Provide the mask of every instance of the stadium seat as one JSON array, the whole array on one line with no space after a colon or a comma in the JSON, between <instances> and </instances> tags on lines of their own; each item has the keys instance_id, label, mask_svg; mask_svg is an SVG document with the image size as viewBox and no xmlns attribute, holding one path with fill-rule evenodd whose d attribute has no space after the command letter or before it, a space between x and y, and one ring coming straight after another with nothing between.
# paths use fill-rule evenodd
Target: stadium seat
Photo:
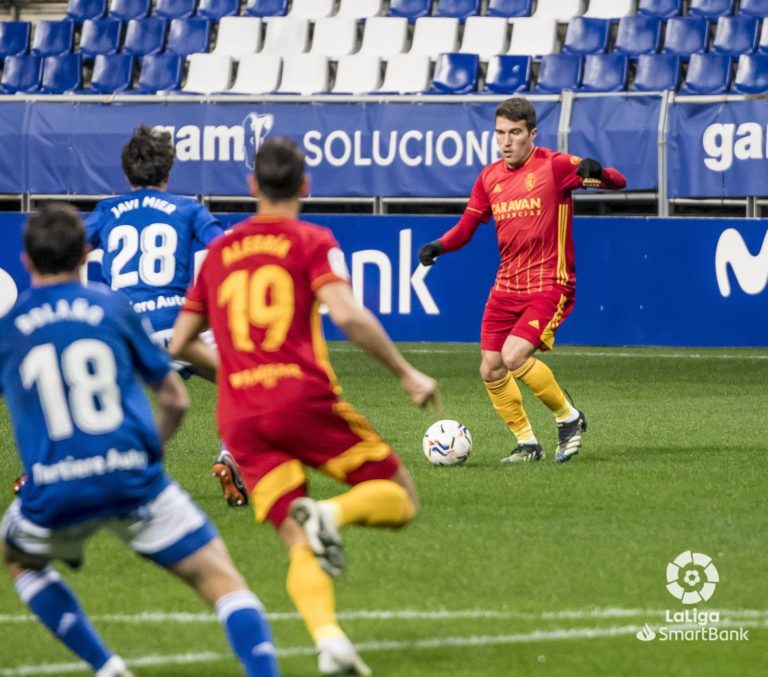
<instances>
[{"instance_id":1,"label":"stadium seat","mask_svg":"<svg viewBox=\"0 0 768 677\"><path fill-rule=\"evenodd\" d=\"M377 56L384 59L404 51L408 33L408 20L401 17L377 17L368 18L364 24L362 41L360 53Z\"/></svg>"},{"instance_id":2,"label":"stadium seat","mask_svg":"<svg viewBox=\"0 0 768 677\"><path fill-rule=\"evenodd\" d=\"M662 19L668 19L682 14L682 10L683 0L639 0L637 14L656 17Z\"/></svg>"},{"instance_id":3,"label":"stadium seat","mask_svg":"<svg viewBox=\"0 0 768 677\"><path fill-rule=\"evenodd\" d=\"M440 0L438 5L437 12L437 17L457 18L462 23L469 17L475 16L479 15L480 9L480 0Z\"/></svg>"},{"instance_id":4,"label":"stadium seat","mask_svg":"<svg viewBox=\"0 0 768 677\"><path fill-rule=\"evenodd\" d=\"M542 56L538 77L538 81L532 93L547 94L555 94L565 90L576 90L580 81L582 60L576 55L560 53Z\"/></svg>"},{"instance_id":5,"label":"stadium seat","mask_svg":"<svg viewBox=\"0 0 768 677\"><path fill-rule=\"evenodd\" d=\"M129 90L132 84L133 75L134 57L128 54L114 54L110 55L97 55L94 60L93 75L88 92L103 94L111 94Z\"/></svg>"},{"instance_id":6,"label":"stadium seat","mask_svg":"<svg viewBox=\"0 0 768 677\"><path fill-rule=\"evenodd\" d=\"M327 17L316 20L310 53L323 55L335 60L342 56L356 52L358 23L354 18L344 17Z\"/></svg>"},{"instance_id":7,"label":"stadium seat","mask_svg":"<svg viewBox=\"0 0 768 677\"><path fill-rule=\"evenodd\" d=\"M489 0L486 16L511 18L514 17L529 17L531 14L532 4L532 0Z\"/></svg>"},{"instance_id":8,"label":"stadium seat","mask_svg":"<svg viewBox=\"0 0 768 677\"><path fill-rule=\"evenodd\" d=\"M257 17L240 17L228 16L220 19L215 48L212 53L236 57L257 52L261 45L261 19Z\"/></svg>"},{"instance_id":9,"label":"stadium seat","mask_svg":"<svg viewBox=\"0 0 768 677\"><path fill-rule=\"evenodd\" d=\"M154 13L155 16L169 20L176 19L183 19L191 17L195 13L197 0L157 0Z\"/></svg>"},{"instance_id":10,"label":"stadium seat","mask_svg":"<svg viewBox=\"0 0 768 677\"><path fill-rule=\"evenodd\" d=\"M233 67L232 58L228 55L198 53L190 55L187 59L188 68L186 81L182 88L182 92L205 94L224 91L230 87Z\"/></svg>"},{"instance_id":11,"label":"stadium seat","mask_svg":"<svg viewBox=\"0 0 768 677\"><path fill-rule=\"evenodd\" d=\"M44 57L57 55L72 52L74 33L74 23L70 20L55 21L45 20L37 21L33 40L31 52Z\"/></svg>"},{"instance_id":12,"label":"stadium seat","mask_svg":"<svg viewBox=\"0 0 768 677\"><path fill-rule=\"evenodd\" d=\"M198 5L197 16L199 16L214 21L218 21L225 17L229 17L238 15L240 2L237 0L200 0Z\"/></svg>"},{"instance_id":13,"label":"stadium seat","mask_svg":"<svg viewBox=\"0 0 768 677\"><path fill-rule=\"evenodd\" d=\"M538 0L536 8L533 16L537 18L552 18L562 23L567 23L574 17L583 15L585 2L582 0Z\"/></svg>"},{"instance_id":14,"label":"stadium seat","mask_svg":"<svg viewBox=\"0 0 768 677\"><path fill-rule=\"evenodd\" d=\"M748 16L727 16L718 18L716 26L714 40L712 46L712 51L727 54L733 57L753 52L757 46L760 25L758 19Z\"/></svg>"},{"instance_id":15,"label":"stadium seat","mask_svg":"<svg viewBox=\"0 0 768 677\"><path fill-rule=\"evenodd\" d=\"M734 93L745 94L759 94L768 93L768 55L762 54L744 54L739 58L732 90Z\"/></svg>"},{"instance_id":16,"label":"stadium seat","mask_svg":"<svg viewBox=\"0 0 768 677\"><path fill-rule=\"evenodd\" d=\"M618 19L634 15L634 0L590 0L588 8L584 15L584 17L606 19Z\"/></svg>"},{"instance_id":17,"label":"stadium seat","mask_svg":"<svg viewBox=\"0 0 768 677\"><path fill-rule=\"evenodd\" d=\"M606 52L610 31L610 21L602 19L594 19L579 17L575 17L569 22L562 51L566 53L583 55L601 53Z\"/></svg>"},{"instance_id":18,"label":"stadium seat","mask_svg":"<svg viewBox=\"0 0 768 677\"><path fill-rule=\"evenodd\" d=\"M83 22L79 47L79 53L84 57L90 59L99 54L117 54L121 41L123 25L121 21L109 19L101 20L94 20L88 19Z\"/></svg>"},{"instance_id":19,"label":"stadium seat","mask_svg":"<svg viewBox=\"0 0 768 677\"><path fill-rule=\"evenodd\" d=\"M276 55L258 53L245 55L239 59L236 80L227 92L241 94L267 94L272 93L277 89L280 80L282 61L280 57Z\"/></svg>"},{"instance_id":20,"label":"stadium seat","mask_svg":"<svg viewBox=\"0 0 768 677\"><path fill-rule=\"evenodd\" d=\"M352 18L359 20L366 19L370 17L378 16L382 10L383 0L340 0L339 7L336 16Z\"/></svg>"},{"instance_id":21,"label":"stadium seat","mask_svg":"<svg viewBox=\"0 0 768 677\"><path fill-rule=\"evenodd\" d=\"M527 56L495 55L489 60L483 93L504 94L513 94L529 90L532 67L532 58Z\"/></svg>"},{"instance_id":22,"label":"stadium seat","mask_svg":"<svg viewBox=\"0 0 768 677\"><path fill-rule=\"evenodd\" d=\"M42 57L36 54L9 56L4 61L2 77L0 81L0 91L7 94L36 91L39 87L42 67Z\"/></svg>"},{"instance_id":23,"label":"stadium seat","mask_svg":"<svg viewBox=\"0 0 768 677\"><path fill-rule=\"evenodd\" d=\"M662 52L676 55L688 60L691 54L706 52L708 37L708 21L701 17L673 17L667 21L665 37Z\"/></svg>"},{"instance_id":24,"label":"stadium seat","mask_svg":"<svg viewBox=\"0 0 768 677\"><path fill-rule=\"evenodd\" d=\"M287 16L315 21L322 18L331 16L334 10L335 0L293 0Z\"/></svg>"},{"instance_id":25,"label":"stadium seat","mask_svg":"<svg viewBox=\"0 0 768 677\"><path fill-rule=\"evenodd\" d=\"M768 17L768 0L742 0L739 4L739 14L743 15L752 16L759 19Z\"/></svg>"},{"instance_id":26,"label":"stadium seat","mask_svg":"<svg viewBox=\"0 0 768 677\"><path fill-rule=\"evenodd\" d=\"M275 16L285 16L287 9L287 0L248 0L245 13L249 16L262 17L260 18Z\"/></svg>"},{"instance_id":27,"label":"stadium seat","mask_svg":"<svg viewBox=\"0 0 768 677\"><path fill-rule=\"evenodd\" d=\"M657 52L660 44L662 22L659 18L640 15L622 18L619 22L617 37L614 51L623 54L633 56Z\"/></svg>"},{"instance_id":28,"label":"stadium seat","mask_svg":"<svg viewBox=\"0 0 768 677\"><path fill-rule=\"evenodd\" d=\"M758 45L758 52L765 54L768 54L768 20L764 20L762 26L761 34L760 39Z\"/></svg>"},{"instance_id":29,"label":"stadium seat","mask_svg":"<svg viewBox=\"0 0 768 677\"><path fill-rule=\"evenodd\" d=\"M467 54L454 52L440 54L437 59L431 87L425 93L460 95L472 93L477 91L479 63L479 57L474 54Z\"/></svg>"},{"instance_id":30,"label":"stadium seat","mask_svg":"<svg viewBox=\"0 0 768 677\"><path fill-rule=\"evenodd\" d=\"M621 54L612 53L608 54L592 54L584 57L583 69L581 81L578 92L616 92L626 90L628 74L628 56Z\"/></svg>"},{"instance_id":31,"label":"stadium seat","mask_svg":"<svg viewBox=\"0 0 768 677\"><path fill-rule=\"evenodd\" d=\"M73 92L82 87L82 62L80 54L71 54L65 54L45 57L43 60L42 75L40 91L46 94L61 94Z\"/></svg>"},{"instance_id":32,"label":"stadium seat","mask_svg":"<svg viewBox=\"0 0 768 677\"><path fill-rule=\"evenodd\" d=\"M141 68L136 93L154 93L165 90L170 91L178 90L181 81L183 60L181 56L172 54L145 55L141 61Z\"/></svg>"},{"instance_id":33,"label":"stadium seat","mask_svg":"<svg viewBox=\"0 0 768 677\"><path fill-rule=\"evenodd\" d=\"M458 43L459 25L458 19L435 17L419 17L415 22L411 48L408 53L415 54L425 54L435 61L440 53L455 52Z\"/></svg>"},{"instance_id":34,"label":"stadium seat","mask_svg":"<svg viewBox=\"0 0 768 677\"><path fill-rule=\"evenodd\" d=\"M170 22L166 52L174 55L186 56L192 53L208 51L210 39L210 22L202 18L191 18L189 19L174 19Z\"/></svg>"},{"instance_id":35,"label":"stadium seat","mask_svg":"<svg viewBox=\"0 0 768 677\"><path fill-rule=\"evenodd\" d=\"M277 92L283 94L292 94L309 95L327 92L329 88L329 63L327 57L313 54L291 54L283 58L282 77Z\"/></svg>"},{"instance_id":36,"label":"stadium seat","mask_svg":"<svg viewBox=\"0 0 768 677\"><path fill-rule=\"evenodd\" d=\"M410 22L414 22L417 18L429 16L432 2L431 0L391 0L389 12L388 16L397 17L404 17Z\"/></svg>"},{"instance_id":37,"label":"stadium seat","mask_svg":"<svg viewBox=\"0 0 768 677\"><path fill-rule=\"evenodd\" d=\"M335 83L330 91L335 94L362 94L376 91L381 83L381 68L382 62L379 57L367 54L354 54L341 57L338 61Z\"/></svg>"},{"instance_id":38,"label":"stadium seat","mask_svg":"<svg viewBox=\"0 0 768 677\"><path fill-rule=\"evenodd\" d=\"M80 24L89 19L99 19L103 17L106 12L106 0L68 0L67 7L66 17L78 24Z\"/></svg>"},{"instance_id":39,"label":"stadium seat","mask_svg":"<svg viewBox=\"0 0 768 677\"><path fill-rule=\"evenodd\" d=\"M13 56L25 54L28 49L31 30L31 25L29 22L7 21L9 22L0 22L0 60L8 56Z\"/></svg>"},{"instance_id":40,"label":"stadium seat","mask_svg":"<svg viewBox=\"0 0 768 677\"><path fill-rule=\"evenodd\" d=\"M680 94L699 95L720 94L725 93L729 89L731 76L731 60L729 55L713 53L705 54L692 54L685 79L680 89Z\"/></svg>"},{"instance_id":41,"label":"stadium seat","mask_svg":"<svg viewBox=\"0 0 768 677\"><path fill-rule=\"evenodd\" d=\"M733 14L734 0L690 0L690 5L688 9L688 15L692 16L703 17L709 19L714 19L719 17Z\"/></svg>"},{"instance_id":42,"label":"stadium seat","mask_svg":"<svg viewBox=\"0 0 768 677\"><path fill-rule=\"evenodd\" d=\"M281 56L303 53L307 50L309 35L309 20L285 16L287 17L270 17L265 20L266 26L265 40L261 52L267 54L274 54Z\"/></svg>"},{"instance_id":43,"label":"stadium seat","mask_svg":"<svg viewBox=\"0 0 768 677\"><path fill-rule=\"evenodd\" d=\"M644 54L638 56L633 87L633 91L652 92L667 90L677 91L680 80L680 57L673 54Z\"/></svg>"},{"instance_id":44,"label":"stadium seat","mask_svg":"<svg viewBox=\"0 0 768 677\"><path fill-rule=\"evenodd\" d=\"M429 85L431 60L426 55L406 53L408 54L396 54L389 59L387 65L383 82L378 91L382 93L396 93L401 94L420 93L426 90Z\"/></svg>"},{"instance_id":45,"label":"stadium seat","mask_svg":"<svg viewBox=\"0 0 768 677\"><path fill-rule=\"evenodd\" d=\"M110 18L126 21L144 18L148 16L150 9L150 0L111 0L109 15Z\"/></svg>"},{"instance_id":46,"label":"stadium seat","mask_svg":"<svg viewBox=\"0 0 768 677\"><path fill-rule=\"evenodd\" d=\"M469 17L466 21L461 44L459 51L464 53L479 54L481 61L487 61L493 55L502 54L507 51L509 25L507 19L500 17L489 17Z\"/></svg>"},{"instance_id":47,"label":"stadium seat","mask_svg":"<svg viewBox=\"0 0 768 677\"><path fill-rule=\"evenodd\" d=\"M515 55L540 56L557 52L557 34L558 28L556 20L551 18L520 18L512 20L512 32L509 49L506 54Z\"/></svg>"},{"instance_id":48,"label":"stadium seat","mask_svg":"<svg viewBox=\"0 0 768 677\"><path fill-rule=\"evenodd\" d=\"M168 24L166 20L155 17L130 20L127 25L123 52L139 57L157 54L163 51Z\"/></svg>"}]
</instances>

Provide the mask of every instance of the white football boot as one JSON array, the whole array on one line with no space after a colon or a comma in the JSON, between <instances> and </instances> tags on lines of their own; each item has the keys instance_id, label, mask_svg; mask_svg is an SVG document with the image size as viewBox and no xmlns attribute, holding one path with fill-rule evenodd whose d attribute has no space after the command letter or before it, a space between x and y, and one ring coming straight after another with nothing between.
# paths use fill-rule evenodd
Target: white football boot
<instances>
[{"instance_id":1,"label":"white football boot","mask_svg":"<svg viewBox=\"0 0 768 677\"><path fill-rule=\"evenodd\" d=\"M369 676L373 673L360 657L351 642L346 636L323 639L317 643L318 659L318 668L321 675L354 675Z\"/></svg>"}]
</instances>

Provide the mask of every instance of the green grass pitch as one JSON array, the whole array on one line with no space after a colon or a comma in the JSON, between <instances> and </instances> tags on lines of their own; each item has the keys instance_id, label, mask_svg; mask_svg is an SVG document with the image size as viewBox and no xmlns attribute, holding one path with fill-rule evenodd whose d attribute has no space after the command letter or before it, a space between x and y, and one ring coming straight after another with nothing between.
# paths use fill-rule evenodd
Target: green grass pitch
<instances>
[{"instance_id":1,"label":"green grass pitch","mask_svg":"<svg viewBox=\"0 0 768 677\"><path fill-rule=\"evenodd\" d=\"M408 344L401 346L415 365L439 379L446 417L466 423L475 439L473 453L465 467L438 468L428 465L421 452L421 435L436 416L411 406L395 381L381 367L347 343L333 343L331 355L347 396L394 446L412 472L420 492L421 514L402 532L355 529L345 531L349 568L335 588L343 625L377 675L388 677L463 677L635 675L766 675L768 596L764 559L767 538L766 385L767 351L561 347L544 358L590 419L582 454L564 466L554 463L555 427L550 414L526 392L526 405L548 459L535 465L500 466L513 441L491 407L478 376L478 345ZM139 677L240 675L217 621L192 592L160 570L138 559L106 534L90 544L84 572L66 575L112 648L126 658ZM188 385L194 406L167 452L169 470L215 521L241 570L270 612L285 676L316 675L311 642L285 591L286 555L269 525L255 526L250 510L226 508L209 470L218 447L213 422L214 390L209 384L193 379ZM639 641L635 635L646 623L658 633L666 612L684 608L666 589L666 564L686 549L711 555L721 578L710 601L697 605L699 611L720 611L720 628L746 628L749 641ZM86 674L71 655L30 618L7 577L0 577L0 676ZM1 509L7 505L18 466L5 414L0 417ZM312 494L323 498L340 490L330 480L312 475Z\"/></svg>"}]
</instances>

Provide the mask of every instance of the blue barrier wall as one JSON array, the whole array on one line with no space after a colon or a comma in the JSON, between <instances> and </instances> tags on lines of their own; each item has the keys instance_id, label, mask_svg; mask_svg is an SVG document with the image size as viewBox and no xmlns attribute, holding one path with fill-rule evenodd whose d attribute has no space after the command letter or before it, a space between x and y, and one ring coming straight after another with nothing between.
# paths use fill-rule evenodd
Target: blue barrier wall
<instances>
[{"instance_id":1,"label":"blue barrier wall","mask_svg":"<svg viewBox=\"0 0 768 677\"><path fill-rule=\"evenodd\" d=\"M556 336L560 343L600 345L743 346L768 346L768 237L768 220L576 218L574 226L577 270L577 303L574 311ZM419 245L437 237L456 221L451 217L359 216L313 215L310 220L331 227L345 252L356 294L376 313L395 340L424 341L478 341L480 316L497 267L498 255L492 223L481 226L472 242L459 252L443 256L433 268L418 267L416 255ZM29 284L18 263L23 216L3 213L0 217L0 270L0 309L16 294L7 281L11 279L20 290ZM328 338L340 338L337 329L327 326ZM222 220L231 225L240 216L222 215Z\"/></svg>"}]
</instances>

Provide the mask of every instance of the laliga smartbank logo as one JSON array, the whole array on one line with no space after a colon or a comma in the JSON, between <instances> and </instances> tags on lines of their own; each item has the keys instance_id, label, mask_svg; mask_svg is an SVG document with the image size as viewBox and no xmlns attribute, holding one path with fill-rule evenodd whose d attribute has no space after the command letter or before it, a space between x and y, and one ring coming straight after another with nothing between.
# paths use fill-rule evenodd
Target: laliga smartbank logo
<instances>
[{"instance_id":1,"label":"laliga smartbank logo","mask_svg":"<svg viewBox=\"0 0 768 677\"><path fill-rule=\"evenodd\" d=\"M666 587L669 593L687 607L681 610L666 609L664 614L663 623L655 631L647 622L636 634L637 639L644 642L650 642L656 639L660 641L748 641L748 630L742 627L735 628L726 622L721 624L720 611L701 610L693 605L707 602L713 595L720 580L719 573L711 557L703 553L688 550L681 553L666 565Z\"/></svg>"}]
</instances>

